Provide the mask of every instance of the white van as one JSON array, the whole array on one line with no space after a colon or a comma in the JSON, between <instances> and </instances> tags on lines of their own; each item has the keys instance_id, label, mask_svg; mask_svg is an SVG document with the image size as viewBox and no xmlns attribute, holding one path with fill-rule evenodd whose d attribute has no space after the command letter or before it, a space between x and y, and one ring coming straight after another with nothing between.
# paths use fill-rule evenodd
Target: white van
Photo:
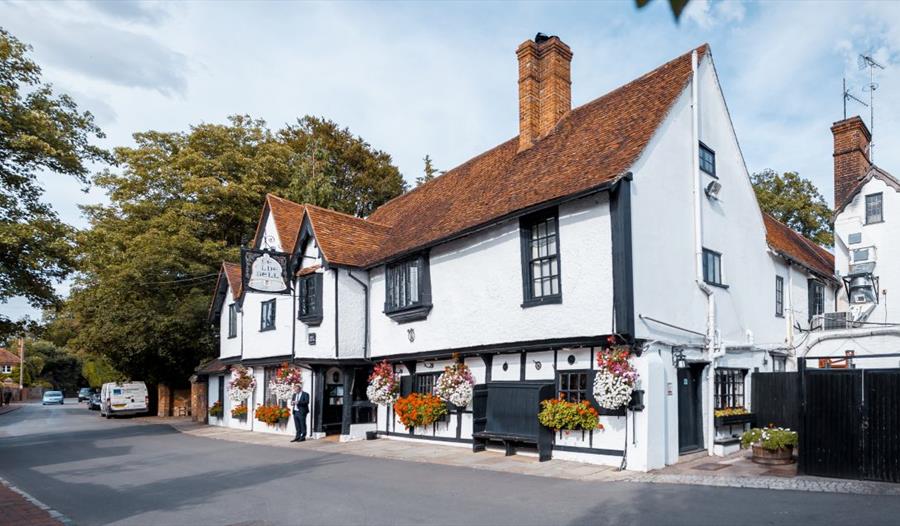
<instances>
[{"instance_id":1,"label":"white van","mask_svg":"<svg viewBox=\"0 0 900 526\"><path fill-rule=\"evenodd\" d=\"M100 397L100 415L109 418L117 415L142 414L148 411L149 400L147 386L141 381L119 383L115 382L107 383L102 386Z\"/></svg>"}]
</instances>

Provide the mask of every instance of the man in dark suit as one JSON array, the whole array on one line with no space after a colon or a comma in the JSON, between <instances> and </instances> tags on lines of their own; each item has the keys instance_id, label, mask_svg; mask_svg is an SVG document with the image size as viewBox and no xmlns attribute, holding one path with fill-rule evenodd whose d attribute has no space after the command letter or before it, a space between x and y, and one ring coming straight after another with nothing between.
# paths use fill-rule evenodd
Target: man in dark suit
<instances>
[{"instance_id":1,"label":"man in dark suit","mask_svg":"<svg viewBox=\"0 0 900 526\"><path fill-rule=\"evenodd\" d=\"M291 403L291 407L295 428L295 437L291 442L301 442L306 440L306 419L309 412L309 396L307 392L302 391L300 386L295 384L293 387L293 393Z\"/></svg>"}]
</instances>

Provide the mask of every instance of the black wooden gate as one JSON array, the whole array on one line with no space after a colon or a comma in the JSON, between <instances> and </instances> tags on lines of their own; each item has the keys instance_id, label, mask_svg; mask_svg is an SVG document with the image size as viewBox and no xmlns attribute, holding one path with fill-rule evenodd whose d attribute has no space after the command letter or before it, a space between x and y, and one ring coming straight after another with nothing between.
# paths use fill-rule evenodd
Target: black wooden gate
<instances>
[{"instance_id":1,"label":"black wooden gate","mask_svg":"<svg viewBox=\"0 0 900 526\"><path fill-rule=\"evenodd\" d=\"M752 393L751 406L757 427L763 427L771 425L796 430L800 427L800 389L799 372L754 372L751 377Z\"/></svg>"},{"instance_id":2,"label":"black wooden gate","mask_svg":"<svg viewBox=\"0 0 900 526\"><path fill-rule=\"evenodd\" d=\"M900 369L809 369L801 366L802 398L802 425L800 430L799 469L801 473L818 476L900 482Z\"/></svg>"}]
</instances>

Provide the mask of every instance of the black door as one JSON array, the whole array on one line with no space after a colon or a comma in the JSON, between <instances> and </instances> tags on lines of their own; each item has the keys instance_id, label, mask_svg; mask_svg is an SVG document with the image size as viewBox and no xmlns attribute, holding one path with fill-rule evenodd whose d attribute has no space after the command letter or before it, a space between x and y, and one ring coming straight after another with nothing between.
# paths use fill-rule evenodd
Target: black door
<instances>
[{"instance_id":1,"label":"black door","mask_svg":"<svg viewBox=\"0 0 900 526\"><path fill-rule=\"evenodd\" d=\"M678 369L677 379L678 383L679 437L679 453L685 453L697 450L702 448L701 406L700 385L700 374L702 366L693 365L688 368Z\"/></svg>"},{"instance_id":2,"label":"black door","mask_svg":"<svg viewBox=\"0 0 900 526\"><path fill-rule=\"evenodd\" d=\"M340 433L342 428L343 414L344 393L343 376L338 370L334 369L326 373L326 382L324 391L323 424L324 431L328 435Z\"/></svg>"}]
</instances>

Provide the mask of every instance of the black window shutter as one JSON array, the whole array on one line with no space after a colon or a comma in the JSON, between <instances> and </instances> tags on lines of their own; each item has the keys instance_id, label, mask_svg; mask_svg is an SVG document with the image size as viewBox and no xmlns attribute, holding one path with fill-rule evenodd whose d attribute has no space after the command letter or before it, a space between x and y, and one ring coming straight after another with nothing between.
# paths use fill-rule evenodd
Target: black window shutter
<instances>
[{"instance_id":1,"label":"black window shutter","mask_svg":"<svg viewBox=\"0 0 900 526\"><path fill-rule=\"evenodd\" d=\"M808 316L810 322L814 316L815 302L815 281L809 278L807 287L808 293Z\"/></svg>"},{"instance_id":2,"label":"black window shutter","mask_svg":"<svg viewBox=\"0 0 900 526\"><path fill-rule=\"evenodd\" d=\"M412 393L413 389L413 383L414 375L408 375L406 376L401 376L400 381L400 395L403 397L407 396Z\"/></svg>"}]
</instances>

